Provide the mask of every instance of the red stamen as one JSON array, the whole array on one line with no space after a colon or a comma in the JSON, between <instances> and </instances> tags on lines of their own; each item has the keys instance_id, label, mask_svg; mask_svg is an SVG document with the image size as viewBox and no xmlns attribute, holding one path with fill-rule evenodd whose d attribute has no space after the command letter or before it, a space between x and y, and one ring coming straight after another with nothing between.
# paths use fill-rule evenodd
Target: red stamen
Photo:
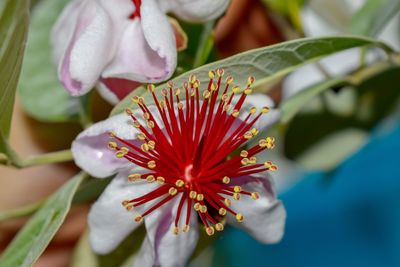
<instances>
[{"instance_id":1,"label":"red stamen","mask_svg":"<svg viewBox=\"0 0 400 267\"><path fill-rule=\"evenodd\" d=\"M116 142L109 142L109 148L116 150L117 157L123 157L135 164L149 170L144 174L131 174L128 180L133 181L139 180L159 183L159 187L143 196L122 202L128 210L161 198L134 220L139 221L152 212L178 196L178 204L174 221L174 234L180 232L178 227L181 216L185 217L183 232L188 232L191 214L193 209L197 212L209 235L214 234L214 227L219 231L223 229L223 225L218 220L228 212L236 217L238 221L242 221L244 217L228 207L232 201L240 201L241 197L251 197L256 200L259 196L257 192L249 192L242 189L236 178L270 170L274 171L278 168L271 162L257 163L256 155L265 149L273 148L273 138L262 139L258 144L246 150L240 147L249 139L258 134L258 130L252 127L262 114L267 112L268 108L263 108L259 114L255 114L256 110L253 107L243 121L238 117L247 95L252 92L250 87L255 79L249 78L248 85L241 94L237 103L232 105L233 96L239 93L239 89L235 86L230 93L229 88L233 80L230 76L223 82L223 69L209 72L210 80L205 91L201 93L199 81L193 75L183 84L184 92L174 87L172 82L168 82L168 89L162 89L163 100L159 100L155 94L153 85L149 86L156 108L149 108L141 97L134 97L133 101L143 113L143 120L137 119L131 110L127 108L127 113L132 117L134 126L140 131L138 139L143 141L140 145L111 134L116 141L125 147L118 146ZM140 7L140 0L133 0L135 6ZM231 155L236 151L242 151L239 155ZM187 212L183 211L185 203Z\"/></svg>"}]
</instances>

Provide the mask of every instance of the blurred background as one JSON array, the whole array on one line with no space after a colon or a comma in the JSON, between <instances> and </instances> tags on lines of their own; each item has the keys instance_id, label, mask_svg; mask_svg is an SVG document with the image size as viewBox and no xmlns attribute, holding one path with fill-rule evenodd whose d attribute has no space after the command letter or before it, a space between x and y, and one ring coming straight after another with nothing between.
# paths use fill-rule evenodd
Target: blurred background
<instances>
[{"instance_id":1,"label":"blurred background","mask_svg":"<svg viewBox=\"0 0 400 267\"><path fill-rule=\"evenodd\" d=\"M400 125L399 121L400 67L385 68L353 87L335 86L313 98L293 117L268 130L268 134L276 137L278 144L275 150L266 154L264 159L273 160L281 167L274 177L277 190L288 213L285 235L282 241L275 245L262 245L240 230L229 227L209 246L196 253L189 266L345 266L400 266L400 167ZM233 0L225 15L216 24L213 36L213 46L209 62L248 50L303 37L352 34L357 27L368 33L369 25L355 25L356 16L379 16L386 5L386 10L397 1L331 0ZM26 215L45 197L51 194L78 170L72 163L36 167L20 170L0 166L0 249L4 249L26 220L21 214ZM260 90L270 96L278 106L284 100L319 82L338 77L348 77L357 78L360 70L379 68L391 60L380 50L357 48L333 55L316 63L304 66L286 77L264 86ZM27 107L24 91L19 93L14 110L11 132L11 144L21 157L69 148L70 143L81 129L79 123L69 121L53 123L45 122ZM66 221L54 240L35 266L83 266L76 245L86 229L86 216L89 204L74 205ZM194 25L180 22L188 37L188 47L177 56L182 73L194 55L203 25ZM394 12L374 36L384 41L396 50L400 49L400 16ZM91 113L96 121L107 117L112 108L94 92L91 96ZM16 219L6 220L7 214L17 209ZM37 0L32 2L32 9L41 2ZM115 263L107 263L102 266L120 266Z\"/></svg>"}]
</instances>

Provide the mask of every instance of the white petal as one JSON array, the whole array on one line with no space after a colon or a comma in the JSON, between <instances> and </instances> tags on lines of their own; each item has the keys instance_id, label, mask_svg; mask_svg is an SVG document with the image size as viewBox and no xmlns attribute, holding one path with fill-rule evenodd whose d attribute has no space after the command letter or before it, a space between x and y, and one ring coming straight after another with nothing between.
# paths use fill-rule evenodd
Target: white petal
<instances>
[{"instance_id":1,"label":"white petal","mask_svg":"<svg viewBox=\"0 0 400 267\"><path fill-rule=\"evenodd\" d=\"M183 233L182 229L185 223L187 206L186 201L184 205L183 205L179 223L180 232L177 236L172 232L180 199L177 195L176 200L169 201L172 203L166 203L164 208L158 209L145 218L145 223L147 231L147 239L142 246L140 253L148 256L140 256L136 258L134 266L140 267L148 266L150 267L154 265L164 267L176 267L185 266L197 244L198 238L198 226L196 212L192 209L190 223L190 229L187 233Z\"/></svg>"},{"instance_id":2,"label":"white petal","mask_svg":"<svg viewBox=\"0 0 400 267\"><path fill-rule=\"evenodd\" d=\"M101 178L107 177L115 173L119 170L128 166L131 165L126 159L119 159L114 154L107 146L109 141L110 141L109 132L115 132L120 137L127 140L135 140L138 130L132 126L132 119L126 114L120 114L109 118L94 125L81 132L73 142L71 148L75 162L78 166L93 176Z\"/></svg>"},{"instance_id":3,"label":"white petal","mask_svg":"<svg viewBox=\"0 0 400 267\"><path fill-rule=\"evenodd\" d=\"M111 63L103 73L103 78L122 78L142 82L155 82L168 79L172 74L175 69L177 55L175 37L171 26L166 16L159 9L154 0L142 1L141 10L141 18L136 18L128 24L124 32L118 49L115 57Z\"/></svg>"},{"instance_id":4,"label":"white petal","mask_svg":"<svg viewBox=\"0 0 400 267\"><path fill-rule=\"evenodd\" d=\"M67 47L60 42L65 42L65 38L57 40L56 36L62 36L63 34L53 35L53 46L60 46L60 48L55 48L56 51L63 50L64 52L58 63L58 75L60 80L71 95L81 95L87 93L95 84L103 69L111 59L113 55L113 51L116 41L114 34L113 21L105 9L94 0L86 0L74 11L79 11L78 15L75 19L74 32L69 38ZM70 33L70 27L67 27L64 37ZM55 25L63 24L62 21ZM63 31L62 27L57 30ZM66 11L71 12L72 8ZM72 22L67 24L71 26Z\"/></svg>"},{"instance_id":5,"label":"white petal","mask_svg":"<svg viewBox=\"0 0 400 267\"><path fill-rule=\"evenodd\" d=\"M233 216L228 215L227 219L228 223L232 224L237 227L245 230L257 240L263 243L275 243L281 240L283 235L286 217L286 212L281 202L275 198L271 182L268 177L259 178L251 177L247 177L245 182L242 186L244 190L251 192L258 192L260 196L259 200L254 200L251 198L243 195L239 201L234 200L231 207L235 212L240 213L244 216L244 222L237 222Z\"/></svg>"},{"instance_id":6,"label":"white petal","mask_svg":"<svg viewBox=\"0 0 400 267\"><path fill-rule=\"evenodd\" d=\"M227 8L229 4L229 0L158 0L163 10L167 12L171 12L175 14L180 18L192 22L203 22L214 19L220 16Z\"/></svg>"},{"instance_id":7,"label":"white petal","mask_svg":"<svg viewBox=\"0 0 400 267\"><path fill-rule=\"evenodd\" d=\"M158 185L154 184L150 184L144 181L140 182L128 183L127 176L131 173L144 170L136 169L126 169L118 174L110 183L97 201L93 205L89 213L88 222L90 229L90 242L93 249L96 253L103 254L107 254L116 248L133 230L137 228L140 224L134 221L133 219L135 215L124 208L121 203L122 201L139 197L153 190Z\"/></svg>"}]
</instances>

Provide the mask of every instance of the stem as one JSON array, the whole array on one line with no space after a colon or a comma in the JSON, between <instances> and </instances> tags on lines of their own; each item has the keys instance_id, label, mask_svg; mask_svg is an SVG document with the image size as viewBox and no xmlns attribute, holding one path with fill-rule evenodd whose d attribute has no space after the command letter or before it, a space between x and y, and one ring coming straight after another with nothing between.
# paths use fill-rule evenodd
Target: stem
<instances>
[{"instance_id":1,"label":"stem","mask_svg":"<svg viewBox=\"0 0 400 267\"><path fill-rule=\"evenodd\" d=\"M73 160L73 157L70 149L66 149L68 150L63 150L55 152L52 152L35 156L30 157L26 159L20 161L18 166L15 167L23 168L40 165L47 164L51 164L64 162Z\"/></svg>"},{"instance_id":2,"label":"stem","mask_svg":"<svg viewBox=\"0 0 400 267\"><path fill-rule=\"evenodd\" d=\"M213 31L216 20L212 20L212 21L207 22L204 26L202 33L200 37L198 48L196 52L195 59L194 58L193 68L196 68L204 64L207 60L214 44L214 42Z\"/></svg>"}]
</instances>

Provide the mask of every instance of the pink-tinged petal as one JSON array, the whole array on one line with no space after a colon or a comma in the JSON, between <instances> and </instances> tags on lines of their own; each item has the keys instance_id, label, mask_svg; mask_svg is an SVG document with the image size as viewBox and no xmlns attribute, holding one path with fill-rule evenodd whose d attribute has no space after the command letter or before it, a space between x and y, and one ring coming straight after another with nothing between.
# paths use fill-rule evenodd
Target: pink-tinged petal
<instances>
[{"instance_id":1,"label":"pink-tinged petal","mask_svg":"<svg viewBox=\"0 0 400 267\"><path fill-rule=\"evenodd\" d=\"M228 215L227 222L246 231L257 240L263 243L275 243L280 241L283 236L286 217L286 212L281 201L277 200L274 195L271 181L268 176L260 177L254 177L250 176L241 178L235 181L242 186L244 190L251 192L258 192L260 197L259 199L255 200L246 196L242 196L240 200L232 201L232 205L231 207L235 212L240 213L244 216L244 221L239 222L232 216Z\"/></svg>"},{"instance_id":2,"label":"pink-tinged petal","mask_svg":"<svg viewBox=\"0 0 400 267\"><path fill-rule=\"evenodd\" d=\"M103 254L111 253L131 232L137 228L140 224L134 221L135 211L130 212L126 210L121 203L125 200L139 197L155 189L156 184L150 184L144 181L142 182L128 182L127 178L130 173L144 171L139 168L134 169L127 169L119 173L111 182L96 202L92 206L88 216L89 232L90 243L92 248L96 253Z\"/></svg>"},{"instance_id":3,"label":"pink-tinged petal","mask_svg":"<svg viewBox=\"0 0 400 267\"><path fill-rule=\"evenodd\" d=\"M125 114L120 114L115 116L111 117L104 121L97 123L80 133L73 142L71 148L75 162L78 166L89 173L93 176L101 178L107 177L115 173L122 168L130 165L129 162L123 159L116 158L113 151L109 150L107 145L110 140L109 132L114 132L122 138L129 140L134 140L138 131L137 129L133 127L131 118Z\"/></svg>"},{"instance_id":4,"label":"pink-tinged petal","mask_svg":"<svg viewBox=\"0 0 400 267\"><path fill-rule=\"evenodd\" d=\"M87 93L96 83L103 69L109 62L113 56L116 39L113 33L113 21L105 9L94 0L83 0L78 9L76 6L67 9L67 14L72 10L79 14L75 19L74 30L72 36L69 32L71 27L67 28L63 38L57 39L57 36L61 36L64 34L53 34L52 42L54 47L61 46L61 49L55 48L55 54L59 53L59 50L65 50L58 63L58 76L67 91L72 95L77 96ZM62 49L65 45L60 44L60 42L65 42L65 36L71 35L67 43L66 49ZM58 26L66 23L65 16L61 16L61 22L55 24ZM62 28L56 27L53 32L57 31L63 31ZM73 22L69 21L67 24L71 26Z\"/></svg>"},{"instance_id":5,"label":"pink-tinged petal","mask_svg":"<svg viewBox=\"0 0 400 267\"><path fill-rule=\"evenodd\" d=\"M96 86L100 95L110 103L112 104L116 104L125 97L131 92L142 84L134 81L118 78L101 78L99 83Z\"/></svg>"},{"instance_id":6,"label":"pink-tinged petal","mask_svg":"<svg viewBox=\"0 0 400 267\"><path fill-rule=\"evenodd\" d=\"M142 245L139 255L135 259L134 266L141 267L149 266L174 267L185 266L197 244L198 238L198 226L196 213L193 209L191 213L189 232L184 233L182 230L185 223L187 206L186 201L182 208L182 211L185 216L181 217L178 225L180 230L179 234L177 235L173 233L175 219L180 198L176 196L177 200L173 200L166 204L165 207L158 209L145 218L145 223L147 231L147 236L145 241Z\"/></svg>"},{"instance_id":7,"label":"pink-tinged petal","mask_svg":"<svg viewBox=\"0 0 400 267\"><path fill-rule=\"evenodd\" d=\"M141 17L133 19L127 26L122 36L118 50L112 62L105 70L102 75L103 78L120 78L142 82L156 82L168 79L172 74L176 66L177 53L174 34L171 26L166 16L159 9L154 0L142 1L141 10Z\"/></svg>"},{"instance_id":8,"label":"pink-tinged petal","mask_svg":"<svg viewBox=\"0 0 400 267\"><path fill-rule=\"evenodd\" d=\"M165 12L170 12L176 14L180 18L186 20L190 22L203 22L211 20L216 18L220 16L224 13L228 6L230 1L228 0L158 0L159 4Z\"/></svg>"}]
</instances>

